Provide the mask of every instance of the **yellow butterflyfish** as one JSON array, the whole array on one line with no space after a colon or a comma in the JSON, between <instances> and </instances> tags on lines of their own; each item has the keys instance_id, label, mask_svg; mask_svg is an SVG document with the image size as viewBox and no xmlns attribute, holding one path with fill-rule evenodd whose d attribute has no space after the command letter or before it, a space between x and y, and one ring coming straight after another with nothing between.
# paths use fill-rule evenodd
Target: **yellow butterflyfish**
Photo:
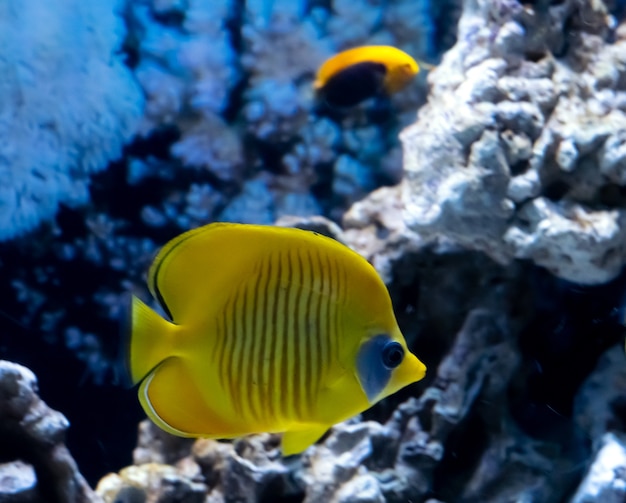
<instances>
[{"instance_id":1,"label":"yellow butterflyfish","mask_svg":"<svg viewBox=\"0 0 626 503\"><path fill-rule=\"evenodd\" d=\"M410 55L399 49L391 46L376 46L357 47L343 51L326 60L318 70L313 86L319 96L332 106L347 107L353 106L365 100L381 94L392 94L404 88L414 77L419 71L419 65Z\"/></svg>"},{"instance_id":2,"label":"yellow butterflyfish","mask_svg":"<svg viewBox=\"0 0 626 503\"><path fill-rule=\"evenodd\" d=\"M163 430L182 437L234 438L260 432L283 432L282 449L285 456L300 452L319 439L331 425L362 412L376 402L425 376L425 366L409 351L395 319L388 291L374 269L362 256L333 239L301 229L216 222L187 232L167 243L157 255L149 272L149 289L172 321L166 320L134 296L132 304L132 321L128 356L132 381L139 384L139 399L147 415Z\"/></svg>"}]
</instances>

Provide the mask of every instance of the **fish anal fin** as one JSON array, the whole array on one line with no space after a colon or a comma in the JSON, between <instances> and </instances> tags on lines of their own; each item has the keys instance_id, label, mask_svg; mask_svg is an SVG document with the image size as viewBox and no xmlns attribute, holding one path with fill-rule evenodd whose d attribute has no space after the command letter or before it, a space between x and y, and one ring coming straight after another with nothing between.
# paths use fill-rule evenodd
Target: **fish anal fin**
<instances>
[{"instance_id":1,"label":"fish anal fin","mask_svg":"<svg viewBox=\"0 0 626 503\"><path fill-rule=\"evenodd\" d=\"M329 425L314 425L307 429L289 430L285 432L282 438L282 452L284 456L288 456L300 453L320 439L330 427Z\"/></svg>"},{"instance_id":2,"label":"fish anal fin","mask_svg":"<svg viewBox=\"0 0 626 503\"><path fill-rule=\"evenodd\" d=\"M154 423L162 429L174 435L185 437L230 438L238 434L236 426L229 421L225 421L223 412L213 409L199 390L184 358L172 357L164 361L147 376L142 382L139 389L139 399L146 413Z\"/></svg>"}]
</instances>

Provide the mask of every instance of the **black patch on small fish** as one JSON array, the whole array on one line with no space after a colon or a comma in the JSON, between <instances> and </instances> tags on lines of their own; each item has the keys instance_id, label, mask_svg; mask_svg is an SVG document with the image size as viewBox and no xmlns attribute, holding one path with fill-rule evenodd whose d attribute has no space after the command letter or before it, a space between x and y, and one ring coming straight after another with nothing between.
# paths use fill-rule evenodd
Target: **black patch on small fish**
<instances>
[{"instance_id":1,"label":"black patch on small fish","mask_svg":"<svg viewBox=\"0 0 626 503\"><path fill-rule=\"evenodd\" d=\"M343 107L352 107L365 100L379 95L384 92L383 83L387 70L386 66L382 63L370 62L362 62L346 67L329 78L325 85L318 90L318 96L330 106Z\"/></svg>"}]
</instances>

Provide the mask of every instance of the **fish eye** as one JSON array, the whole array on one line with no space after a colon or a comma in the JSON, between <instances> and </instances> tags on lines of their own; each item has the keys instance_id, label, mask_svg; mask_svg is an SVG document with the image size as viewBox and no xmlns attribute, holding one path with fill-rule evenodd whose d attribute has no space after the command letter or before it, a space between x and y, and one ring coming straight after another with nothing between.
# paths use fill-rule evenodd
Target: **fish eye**
<instances>
[{"instance_id":1,"label":"fish eye","mask_svg":"<svg viewBox=\"0 0 626 503\"><path fill-rule=\"evenodd\" d=\"M404 350L400 343L393 341L389 341L382 349L382 361L384 366L389 369L394 369L400 365L404 357Z\"/></svg>"}]
</instances>

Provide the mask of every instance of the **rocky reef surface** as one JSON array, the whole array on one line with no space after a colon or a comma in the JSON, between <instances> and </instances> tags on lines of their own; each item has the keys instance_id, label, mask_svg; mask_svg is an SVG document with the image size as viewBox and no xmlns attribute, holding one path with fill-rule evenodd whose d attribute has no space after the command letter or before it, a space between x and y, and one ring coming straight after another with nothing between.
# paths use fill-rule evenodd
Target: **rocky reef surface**
<instances>
[{"instance_id":1,"label":"rocky reef surface","mask_svg":"<svg viewBox=\"0 0 626 503\"><path fill-rule=\"evenodd\" d=\"M70 423L60 412L50 409L38 395L38 383L33 373L25 367L0 359L0 501L10 503L36 503L40 502L61 503L80 503L101 502L97 495L93 492L79 471L65 444L65 436Z\"/></svg>"},{"instance_id":2,"label":"rocky reef surface","mask_svg":"<svg viewBox=\"0 0 626 503\"><path fill-rule=\"evenodd\" d=\"M520 2L516 0L404 1L265 2L130 0L112 4L108 19L126 22L126 35L118 31L100 49L123 46L132 90L141 87L143 112L122 158L91 178L88 197L75 206L65 191L36 219L48 222L26 236L0 243L0 294L3 300L0 357L29 365L39 376L42 397L69 419L43 405L32 372L14 364L0 363L0 502L25 502L383 502L474 503L623 501L625 492L626 368L623 347L625 232L624 228L625 30L623 2L592 0ZM177 440L144 421L133 390L124 389L117 372L118 325L130 291L148 299L144 276L157 247L181 231L218 219L312 228L341 240L371 260L389 288L398 320L410 347L428 365L428 377L333 430L301 456L281 458L276 435L259 435L230 442ZM309 84L317 64L334 51L364 43L392 43L421 58L435 58L454 43L428 78L395 96L383 111L371 102L345 113L325 115L315 109ZM115 134L110 159L130 133L105 120ZM79 188L84 196L89 171L81 170ZM70 449L93 491L79 474ZM5 237L27 231L19 226Z\"/></svg>"},{"instance_id":3,"label":"rocky reef surface","mask_svg":"<svg viewBox=\"0 0 626 503\"><path fill-rule=\"evenodd\" d=\"M623 84L626 73L626 25L619 24L604 2L569 0L557 3L541 2L532 5L521 2L467 0L464 4L456 45L431 75L429 101L419 112L419 121L402 132L406 177L403 194L408 225L422 235L444 235L469 248L480 250L505 264L513 258L528 259L563 278L582 284L601 284L618 276L626 257L624 200L625 172L626 93Z\"/></svg>"}]
</instances>

